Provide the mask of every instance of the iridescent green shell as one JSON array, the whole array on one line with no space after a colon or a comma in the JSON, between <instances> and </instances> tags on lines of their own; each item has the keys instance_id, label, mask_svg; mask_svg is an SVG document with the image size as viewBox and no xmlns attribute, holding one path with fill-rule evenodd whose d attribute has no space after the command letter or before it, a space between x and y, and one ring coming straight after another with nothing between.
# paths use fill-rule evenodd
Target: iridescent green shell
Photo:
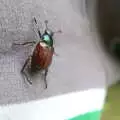
<instances>
[{"instance_id":1,"label":"iridescent green shell","mask_svg":"<svg viewBox=\"0 0 120 120\"><path fill-rule=\"evenodd\" d=\"M52 45L53 47L53 41L52 37L46 34L44 35L43 35L42 39L47 45L51 47Z\"/></svg>"}]
</instances>

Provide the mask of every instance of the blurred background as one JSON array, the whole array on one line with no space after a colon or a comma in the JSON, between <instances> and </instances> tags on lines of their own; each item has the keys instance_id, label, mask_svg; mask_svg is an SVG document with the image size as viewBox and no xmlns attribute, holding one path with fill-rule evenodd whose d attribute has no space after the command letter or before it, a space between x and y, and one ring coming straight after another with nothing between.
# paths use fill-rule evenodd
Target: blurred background
<instances>
[{"instance_id":1,"label":"blurred background","mask_svg":"<svg viewBox=\"0 0 120 120\"><path fill-rule=\"evenodd\" d=\"M90 2L92 1L87 1L88 11L89 18L93 21L93 25L95 22L97 30L101 39L100 40L98 43L100 45L104 52L105 56L103 58L104 63L106 61L105 59L107 58L107 63L104 64L109 64L107 70L109 74L108 83L107 81L108 89L107 100L104 107L102 118L102 120L108 120L106 119L113 120L119 120L120 118L119 112L120 104L119 105L120 95L119 97L120 86L119 82L120 78L119 74L120 70L120 48L120 1L118 0L93 0L96 5L93 5L94 4ZM88 10L90 10L92 5L94 6L93 12L91 12ZM90 16L93 14L94 12L94 16ZM111 64L108 63L110 62ZM90 5L91 3L91 7ZM113 76L115 77L112 77Z\"/></svg>"}]
</instances>

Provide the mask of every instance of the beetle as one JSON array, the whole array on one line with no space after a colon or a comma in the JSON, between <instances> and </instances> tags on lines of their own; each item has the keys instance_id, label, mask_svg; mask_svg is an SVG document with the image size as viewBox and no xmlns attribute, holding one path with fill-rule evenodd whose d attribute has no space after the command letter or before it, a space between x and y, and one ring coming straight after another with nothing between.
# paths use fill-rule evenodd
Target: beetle
<instances>
[{"instance_id":1,"label":"beetle","mask_svg":"<svg viewBox=\"0 0 120 120\"><path fill-rule=\"evenodd\" d=\"M24 75L25 79L27 80L29 84L33 84L32 83L31 77L30 79L25 72L24 73L25 68L28 64L30 61L30 70L31 74L36 73L38 71L44 71L44 78L45 88L47 88L47 79L46 79L48 72L48 70L52 62L53 54L54 54L58 55L55 52L54 48L53 39L54 33L60 33L63 31L59 30L55 32L54 32L50 29L48 27L48 20L46 20L44 21L45 25L45 29L43 34L41 34L39 27L38 27L36 18L34 16L33 20L35 24L37 27L37 32L39 36L39 41L35 40L37 41L28 42L20 43L14 43L14 45L21 45L34 44L35 46L33 52L28 58L25 62L21 70L21 74Z\"/></svg>"}]
</instances>

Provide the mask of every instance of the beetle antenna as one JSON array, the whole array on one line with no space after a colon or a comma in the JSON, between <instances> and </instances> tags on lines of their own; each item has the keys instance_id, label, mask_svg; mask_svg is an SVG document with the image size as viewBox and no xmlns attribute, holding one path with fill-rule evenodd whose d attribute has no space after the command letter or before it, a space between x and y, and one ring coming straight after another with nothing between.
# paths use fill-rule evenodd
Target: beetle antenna
<instances>
[{"instance_id":1,"label":"beetle antenna","mask_svg":"<svg viewBox=\"0 0 120 120\"><path fill-rule=\"evenodd\" d=\"M46 29L45 30L49 29L48 28L48 20L46 20L44 21ZM51 33L54 33L52 34L59 33L63 33L61 32L63 31L59 30Z\"/></svg>"},{"instance_id":2,"label":"beetle antenna","mask_svg":"<svg viewBox=\"0 0 120 120\"><path fill-rule=\"evenodd\" d=\"M38 25L36 18L35 17L33 18L35 23L37 27L37 31L39 35L40 39L41 37L42 36L38 26L37 23Z\"/></svg>"},{"instance_id":3,"label":"beetle antenna","mask_svg":"<svg viewBox=\"0 0 120 120\"><path fill-rule=\"evenodd\" d=\"M46 29L48 29L48 20L46 20L44 21Z\"/></svg>"},{"instance_id":4,"label":"beetle antenna","mask_svg":"<svg viewBox=\"0 0 120 120\"><path fill-rule=\"evenodd\" d=\"M60 30L53 32L53 34L58 33L62 33L62 31Z\"/></svg>"}]
</instances>

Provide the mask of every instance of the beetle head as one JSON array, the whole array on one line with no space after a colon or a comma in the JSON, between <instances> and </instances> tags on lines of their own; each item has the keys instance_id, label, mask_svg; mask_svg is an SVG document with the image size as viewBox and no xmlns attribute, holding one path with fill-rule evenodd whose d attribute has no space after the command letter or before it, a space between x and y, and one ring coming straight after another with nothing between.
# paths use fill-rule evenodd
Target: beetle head
<instances>
[{"instance_id":1,"label":"beetle head","mask_svg":"<svg viewBox=\"0 0 120 120\"><path fill-rule=\"evenodd\" d=\"M47 34L52 37L53 37L54 33L52 30L48 29L46 29L45 32L45 34Z\"/></svg>"}]
</instances>

